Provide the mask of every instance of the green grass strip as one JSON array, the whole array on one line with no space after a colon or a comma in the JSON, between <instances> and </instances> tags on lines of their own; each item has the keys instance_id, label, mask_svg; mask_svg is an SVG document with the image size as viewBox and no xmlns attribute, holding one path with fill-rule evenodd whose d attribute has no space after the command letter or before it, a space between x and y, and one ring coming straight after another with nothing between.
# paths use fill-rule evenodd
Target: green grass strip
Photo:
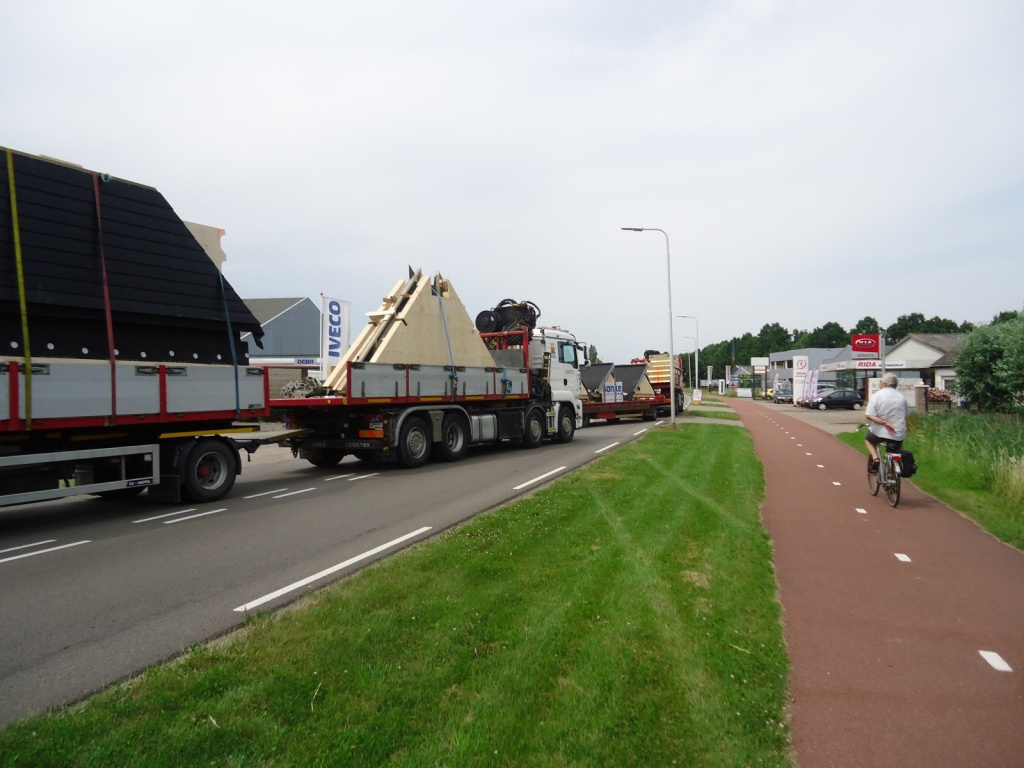
<instances>
[{"instance_id":1,"label":"green grass strip","mask_svg":"<svg viewBox=\"0 0 1024 768\"><path fill-rule=\"evenodd\" d=\"M1024 431L1019 418L963 412L948 412L929 415L914 414L909 421L909 433L903 447L913 451L919 469L910 482L977 522L982 528L1007 543L1024 550ZM864 444L865 431L839 434L839 439L867 454Z\"/></svg>"},{"instance_id":2,"label":"green grass strip","mask_svg":"<svg viewBox=\"0 0 1024 768\"><path fill-rule=\"evenodd\" d=\"M136 681L107 690L80 708L28 720L0 731L2 765L49 766L476 766L790 766L785 687L788 674L769 540L760 521L764 476L746 430L714 425L681 425L678 430L657 430L535 493L345 579L307 599L302 609L258 616L229 641L197 648L176 663L151 670Z\"/></svg>"}]
</instances>

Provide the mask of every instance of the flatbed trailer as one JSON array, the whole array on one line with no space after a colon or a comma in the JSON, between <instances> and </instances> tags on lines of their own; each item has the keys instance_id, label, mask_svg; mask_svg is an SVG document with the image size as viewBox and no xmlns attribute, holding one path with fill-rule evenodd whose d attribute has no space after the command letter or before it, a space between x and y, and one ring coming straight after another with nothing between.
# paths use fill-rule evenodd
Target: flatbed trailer
<instances>
[{"instance_id":1,"label":"flatbed trailer","mask_svg":"<svg viewBox=\"0 0 1024 768\"><path fill-rule=\"evenodd\" d=\"M315 397L271 399L271 407L284 409L286 426L307 432L285 442L296 455L318 466L333 466L350 454L362 459L392 462L411 468L422 466L432 456L448 462L462 459L471 444L511 441L533 449L547 439L560 443L571 441L578 426L582 426L582 408L578 392L578 371L572 361L580 346L570 334L554 329L523 330L481 334L498 364L491 366L435 365L346 361L341 390Z\"/></svg>"},{"instance_id":2,"label":"flatbed trailer","mask_svg":"<svg viewBox=\"0 0 1024 768\"><path fill-rule=\"evenodd\" d=\"M626 401L605 403L601 402L583 402L583 414L584 426L588 426L591 421L600 420L613 423L625 418L639 418L645 421L655 421L663 408L668 407L669 399L659 396L651 398L638 398Z\"/></svg>"},{"instance_id":3,"label":"flatbed trailer","mask_svg":"<svg viewBox=\"0 0 1024 768\"><path fill-rule=\"evenodd\" d=\"M128 362L116 363L113 376L108 363L96 361L36 358L29 373L21 360L0 359L0 507L85 494L113 497L134 495L148 489L152 497L168 501L216 501L229 493L241 468L240 454L296 436L296 431L260 433L259 424L242 420L264 418L270 414L267 378L265 368Z\"/></svg>"}]
</instances>

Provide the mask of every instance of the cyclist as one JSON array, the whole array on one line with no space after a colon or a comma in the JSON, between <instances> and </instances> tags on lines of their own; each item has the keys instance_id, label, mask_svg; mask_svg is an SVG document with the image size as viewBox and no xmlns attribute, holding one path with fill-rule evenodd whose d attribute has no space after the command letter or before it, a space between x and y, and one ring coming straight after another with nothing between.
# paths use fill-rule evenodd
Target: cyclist
<instances>
[{"instance_id":1,"label":"cyclist","mask_svg":"<svg viewBox=\"0 0 1024 768\"><path fill-rule=\"evenodd\" d=\"M883 441L887 441L893 450L898 450L906 436L907 401L903 395L898 392L898 378L895 374L889 373L882 377L880 390L870 398L866 412L866 417L870 425L865 442L871 457L871 471L877 470L879 461L877 445Z\"/></svg>"}]
</instances>

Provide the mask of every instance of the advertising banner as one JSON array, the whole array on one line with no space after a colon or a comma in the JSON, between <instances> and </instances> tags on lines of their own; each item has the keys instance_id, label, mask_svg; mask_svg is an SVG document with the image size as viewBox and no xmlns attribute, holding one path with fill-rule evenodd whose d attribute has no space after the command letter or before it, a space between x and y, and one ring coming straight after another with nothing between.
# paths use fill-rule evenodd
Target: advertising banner
<instances>
[{"instance_id":1,"label":"advertising banner","mask_svg":"<svg viewBox=\"0 0 1024 768\"><path fill-rule=\"evenodd\" d=\"M320 372L322 380L326 380L332 369L340 363L342 357L350 345L350 306L349 302L328 297L321 294L322 299L321 318L321 363Z\"/></svg>"}]
</instances>

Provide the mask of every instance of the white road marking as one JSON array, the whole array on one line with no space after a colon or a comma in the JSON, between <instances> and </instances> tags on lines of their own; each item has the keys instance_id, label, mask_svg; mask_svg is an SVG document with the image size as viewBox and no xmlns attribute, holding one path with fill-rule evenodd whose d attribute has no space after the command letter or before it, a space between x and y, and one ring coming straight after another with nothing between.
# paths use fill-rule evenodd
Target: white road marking
<instances>
[{"instance_id":1,"label":"white road marking","mask_svg":"<svg viewBox=\"0 0 1024 768\"><path fill-rule=\"evenodd\" d=\"M1009 672L1013 671L1009 664L996 652L980 650L979 653L984 659L988 663L997 671Z\"/></svg>"},{"instance_id":2,"label":"white road marking","mask_svg":"<svg viewBox=\"0 0 1024 768\"><path fill-rule=\"evenodd\" d=\"M867 514L867 510L863 508L856 508L856 511L860 514Z\"/></svg>"},{"instance_id":3,"label":"white road marking","mask_svg":"<svg viewBox=\"0 0 1024 768\"><path fill-rule=\"evenodd\" d=\"M811 456L814 454L810 452L806 452L805 455L810 456Z\"/></svg>"},{"instance_id":4,"label":"white road marking","mask_svg":"<svg viewBox=\"0 0 1024 768\"><path fill-rule=\"evenodd\" d=\"M664 423L664 420L659 420L655 422L655 426L659 426Z\"/></svg>"},{"instance_id":5,"label":"white road marking","mask_svg":"<svg viewBox=\"0 0 1024 768\"><path fill-rule=\"evenodd\" d=\"M329 482L334 480L347 478L351 477L356 473L348 473L342 475L334 476L324 479L324 482Z\"/></svg>"},{"instance_id":6,"label":"white road marking","mask_svg":"<svg viewBox=\"0 0 1024 768\"><path fill-rule=\"evenodd\" d=\"M226 508L217 509L208 511L182 518L179 518L165 521L164 524L173 524L206 516L226 511Z\"/></svg>"},{"instance_id":7,"label":"white road marking","mask_svg":"<svg viewBox=\"0 0 1024 768\"><path fill-rule=\"evenodd\" d=\"M10 562L15 560L33 556L77 546L82 544L91 543L90 539L77 542L27 553L25 553L2 559L0 559L0 563Z\"/></svg>"},{"instance_id":8,"label":"white road marking","mask_svg":"<svg viewBox=\"0 0 1024 768\"><path fill-rule=\"evenodd\" d=\"M835 486L841 486L841 482L835 481L834 481L831 483Z\"/></svg>"},{"instance_id":9,"label":"white road marking","mask_svg":"<svg viewBox=\"0 0 1024 768\"><path fill-rule=\"evenodd\" d=\"M259 598L234 609L235 612L244 612L277 598L292 591L296 590L332 574L350 565L365 559L432 529L428 526L418 529L347 560Z\"/></svg>"},{"instance_id":10,"label":"white road marking","mask_svg":"<svg viewBox=\"0 0 1024 768\"><path fill-rule=\"evenodd\" d=\"M351 482L377 476L381 473L372 473L363 475L350 478L347 482Z\"/></svg>"},{"instance_id":11,"label":"white road marking","mask_svg":"<svg viewBox=\"0 0 1024 768\"><path fill-rule=\"evenodd\" d=\"M911 562L911 558L907 555L902 553L895 553L895 557L902 562Z\"/></svg>"},{"instance_id":12,"label":"white road marking","mask_svg":"<svg viewBox=\"0 0 1024 768\"><path fill-rule=\"evenodd\" d=\"M647 431L649 431L645 428L633 433L633 436L638 436L643 434Z\"/></svg>"},{"instance_id":13,"label":"white road marking","mask_svg":"<svg viewBox=\"0 0 1024 768\"><path fill-rule=\"evenodd\" d=\"M269 491L251 495L245 496L242 499L247 500L282 492L287 490L287 488L281 488Z\"/></svg>"},{"instance_id":14,"label":"white road marking","mask_svg":"<svg viewBox=\"0 0 1024 768\"><path fill-rule=\"evenodd\" d=\"M194 507L187 509L138 520L133 521L133 524L143 523L184 514L196 511Z\"/></svg>"},{"instance_id":15,"label":"white road marking","mask_svg":"<svg viewBox=\"0 0 1024 768\"><path fill-rule=\"evenodd\" d=\"M274 499L278 499L300 494L316 490L315 486L299 490L281 494L273 497Z\"/></svg>"},{"instance_id":16,"label":"white road marking","mask_svg":"<svg viewBox=\"0 0 1024 768\"><path fill-rule=\"evenodd\" d=\"M616 446L619 445L619 442L615 442L595 451L595 454L599 454Z\"/></svg>"},{"instance_id":17,"label":"white road marking","mask_svg":"<svg viewBox=\"0 0 1024 768\"><path fill-rule=\"evenodd\" d=\"M824 465L822 464L817 464L816 466L819 468L824 468Z\"/></svg>"},{"instance_id":18,"label":"white road marking","mask_svg":"<svg viewBox=\"0 0 1024 768\"><path fill-rule=\"evenodd\" d=\"M44 545L55 542L57 540L45 540L33 543L4 549L0 549L0 554Z\"/></svg>"},{"instance_id":19,"label":"white road marking","mask_svg":"<svg viewBox=\"0 0 1024 768\"><path fill-rule=\"evenodd\" d=\"M513 490L519 490L542 480L566 469L566 467L562 466L530 480L526 482L514 487Z\"/></svg>"}]
</instances>

